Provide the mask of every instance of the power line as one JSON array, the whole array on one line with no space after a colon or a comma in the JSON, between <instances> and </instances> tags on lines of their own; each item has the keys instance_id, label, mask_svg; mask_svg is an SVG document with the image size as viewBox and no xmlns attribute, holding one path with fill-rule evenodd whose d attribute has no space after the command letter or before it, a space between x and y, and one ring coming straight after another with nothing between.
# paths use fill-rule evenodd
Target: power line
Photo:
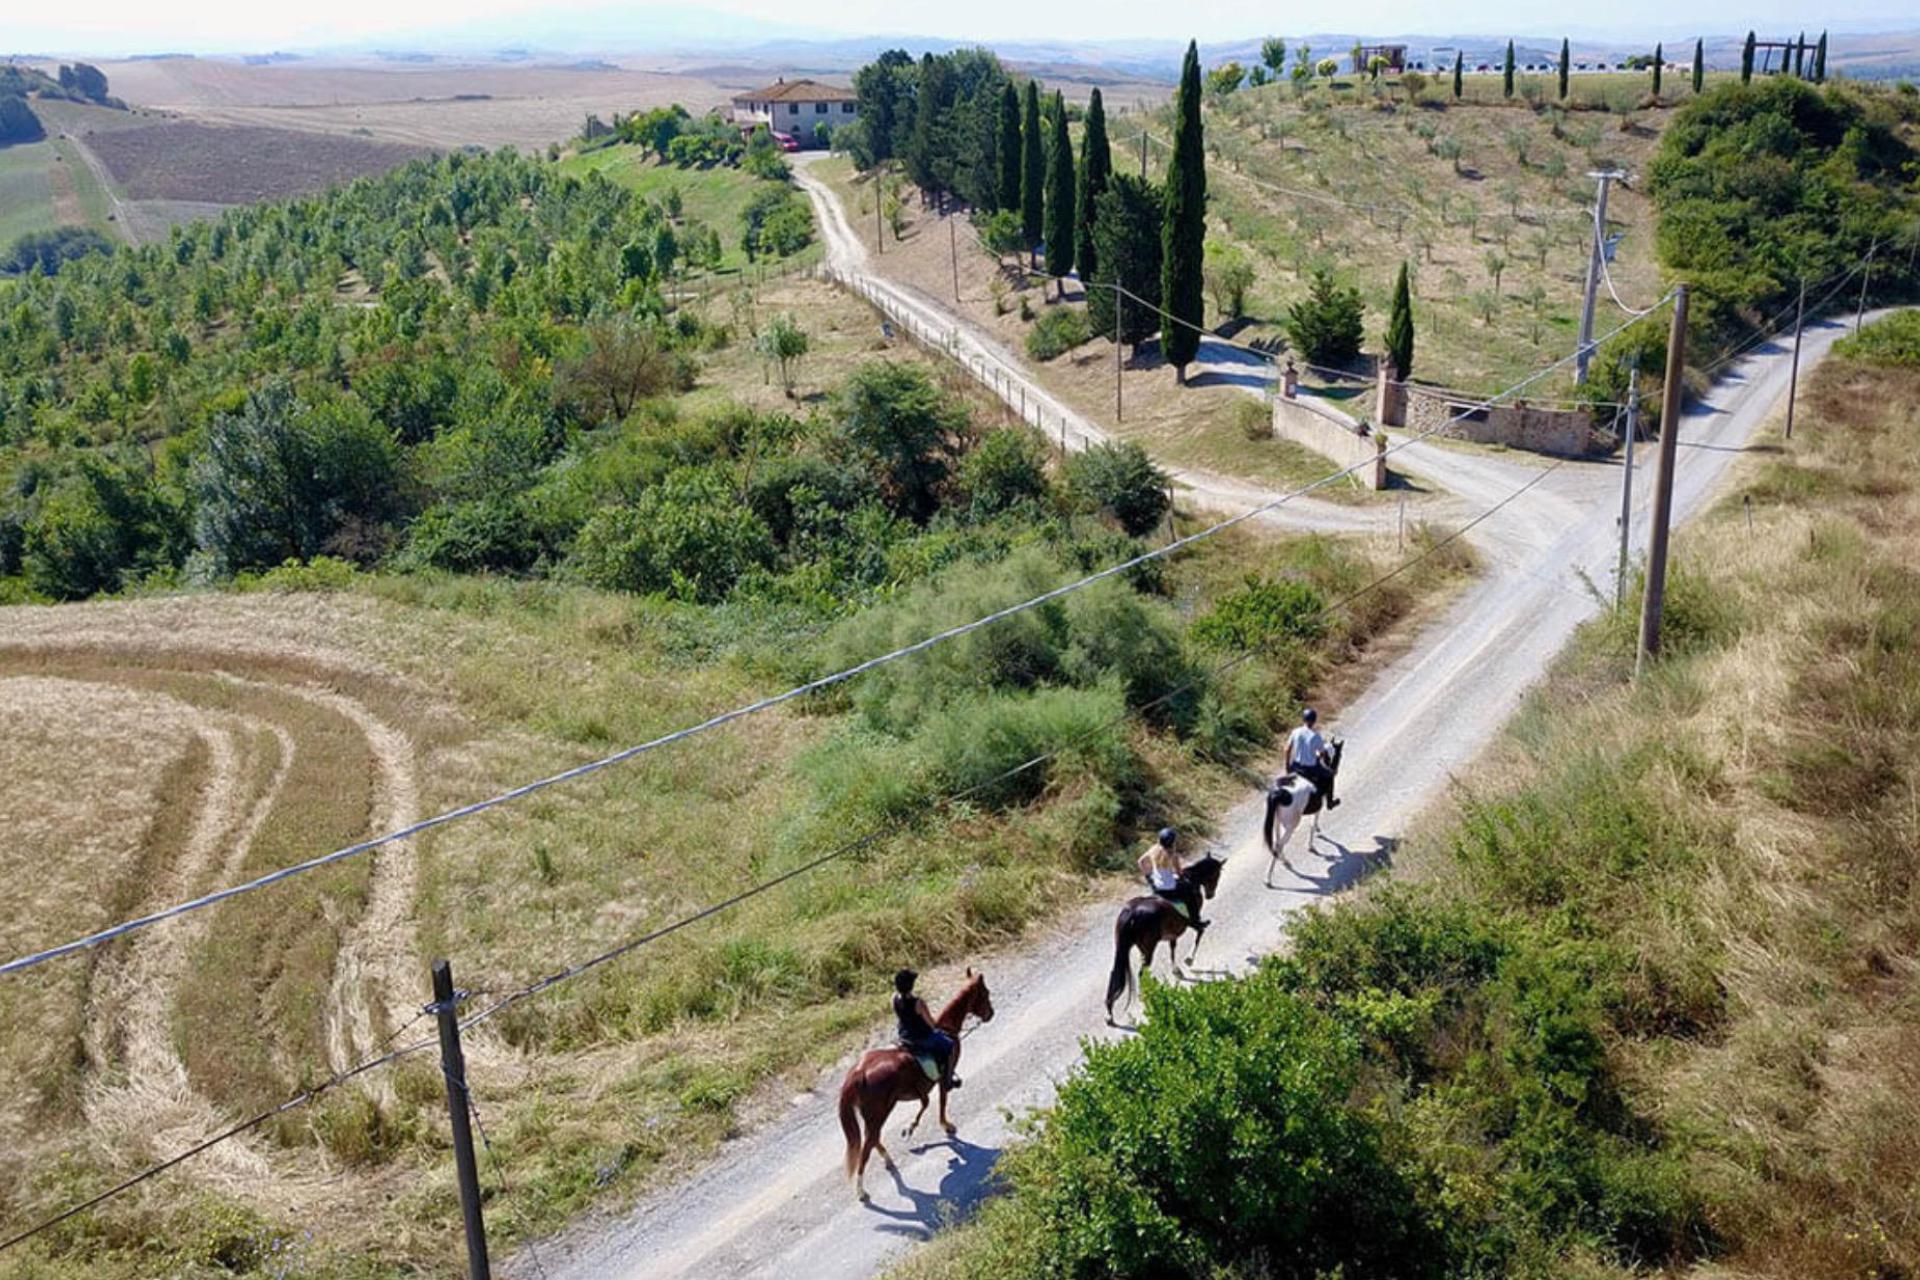
<instances>
[{"instance_id":1,"label":"power line","mask_svg":"<svg viewBox=\"0 0 1920 1280\"><path fill-rule=\"evenodd\" d=\"M794 868L503 995L489 1006L461 1021L463 1031L487 1021L515 1005L863 849L909 825L909 818L895 817ZM42 1233L284 1113L304 1106L338 1085L435 1045L429 1038L370 1059L133 1176L103 1192L42 1221L0 1243L1 1252ZM1084 729L1062 744L1011 767L986 780L940 798L936 803L949 808L1055 759L1094 736L1143 715L1259 655L1251 649L1204 670L1139 707ZM1482 512L1400 564L1308 615L1313 622L1346 608L1418 566L1524 495L1565 463L1558 458ZM470 1089L463 1080L458 1085L505 1191L505 1173L479 1119ZM429 1005L386 1037L385 1047L435 1009ZM455 995L462 1002L482 993L462 990Z\"/></svg>"},{"instance_id":2,"label":"power line","mask_svg":"<svg viewBox=\"0 0 1920 1280\"><path fill-rule=\"evenodd\" d=\"M127 1192L215 1147L242 1136L281 1115L309 1104L328 1092L360 1076L434 1046L435 1039L425 1039L376 1056L335 1074L320 1083L285 1100L121 1181L114 1186L33 1225L0 1242L0 1253L8 1250L122 1194ZM403 1031L419 1020L418 1016L386 1038L389 1045Z\"/></svg>"},{"instance_id":3,"label":"power line","mask_svg":"<svg viewBox=\"0 0 1920 1280\"><path fill-rule=\"evenodd\" d=\"M628 748L419 821L399 829L127 921L1 964L0 975L23 971L312 871L403 841L445 825L492 810L560 784L586 777L656 750L846 682L872 670L925 651L1176 552L1254 519L1375 463L1366 458L1193 533L1033 597L779 693L748 703ZM1540 380L1573 357L1567 355L1425 432L1406 435L1379 452L1381 458L1446 429L1469 413L1491 405Z\"/></svg>"}]
</instances>

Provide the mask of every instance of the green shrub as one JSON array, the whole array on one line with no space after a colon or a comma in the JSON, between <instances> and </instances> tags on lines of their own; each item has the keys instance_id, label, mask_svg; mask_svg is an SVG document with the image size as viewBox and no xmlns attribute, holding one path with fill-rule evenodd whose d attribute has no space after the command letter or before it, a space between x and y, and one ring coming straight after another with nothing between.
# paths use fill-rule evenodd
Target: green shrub
<instances>
[{"instance_id":1,"label":"green shrub","mask_svg":"<svg viewBox=\"0 0 1920 1280\"><path fill-rule=\"evenodd\" d=\"M1882 318L1862 328L1859 333L1840 339L1834 346L1834 353L1875 365L1920 367L1920 311L1904 310Z\"/></svg>"},{"instance_id":2,"label":"green shrub","mask_svg":"<svg viewBox=\"0 0 1920 1280\"><path fill-rule=\"evenodd\" d=\"M1247 651L1266 648L1282 643L1318 639L1326 629L1326 602L1321 593L1308 583L1292 579L1269 579L1250 573L1243 586L1219 595L1210 611L1192 624L1193 639L1220 649Z\"/></svg>"},{"instance_id":3,"label":"green shrub","mask_svg":"<svg viewBox=\"0 0 1920 1280\"><path fill-rule=\"evenodd\" d=\"M1027 505L1044 502L1050 491L1045 469L1047 450L1037 431L1023 425L987 432L960 462L959 479L975 518L989 517Z\"/></svg>"},{"instance_id":4,"label":"green shrub","mask_svg":"<svg viewBox=\"0 0 1920 1280\"><path fill-rule=\"evenodd\" d=\"M574 570L588 583L607 589L670 594L682 599L710 602L722 599L745 572L771 562L772 539L766 527L750 508L742 506L723 480L711 471L691 469L675 473L645 492L635 505L606 508L594 515L582 529L573 551Z\"/></svg>"},{"instance_id":5,"label":"green shrub","mask_svg":"<svg viewBox=\"0 0 1920 1280\"><path fill-rule=\"evenodd\" d=\"M862 364L850 375L833 402L835 441L842 458L865 471L882 491L890 510L922 524L933 515L954 464L973 431L966 405L937 386L923 366L883 359Z\"/></svg>"},{"instance_id":6,"label":"green shrub","mask_svg":"<svg viewBox=\"0 0 1920 1280\"><path fill-rule=\"evenodd\" d=\"M1168 488L1171 482L1141 446L1129 441L1109 444L1097 444L1070 458L1066 465L1066 484L1071 495L1088 509L1102 511L1113 517L1130 536L1139 537L1155 529L1170 507Z\"/></svg>"},{"instance_id":7,"label":"green shrub","mask_svg":"<svg viewBox=\"0 0 1920 1280\"><path fill-rule=\"evenodd\" d=\"M526 511L511 497L503 496L440 504L424 512L410 527L408 544L399 558L401 568L428 567L458 572L523 572L532 567L541 549Z\"/></svg>"},{"instance_id":8,"label":"green shrub","mask_svg":"<svg viewBox=\"0 0 1920 1280\"><path fill-rule=\"evenodd\" d=\"M1064 305L1056 305L1043 312L1026 336L1026 348L1029 355L1038 361L1049 361L1087 342L1091 336L1086 316L1083 311Z\"/></svg>"},{"instance_id":9,"label":"green shrub","mask_svg":"<svg viewBox=\"0 0 1920 1280\"><path fill-rule=\"evenodd\" d=\"M1339 286L1330 271L1318 269L1310 277L1308 296L1288 309L1286 327L1291 344L1309 362L1335 366L1344 364L1358 355L1363 338L1364 307L1357 288Z\"/></svg>"},{"instance_id":10,"label":"green shrub","mask_svg":"<svg viewBox=\"0 0 1920 1280\"><path fill-rule=\"evenodd\" d=\"M1264 976L1179 989L1148 986L1143 1030L1128 1041L1089 1044L1084 1067L1064 1085L1035 1142L1005 1161L1017 1212L1031 1223L1035 1274L1065 1277L1152 1278L1235 1274L1250 1265L1260 1274L1308 1277L1335 1274L1415 1276L1443 1274L1444 1258L1426 1243L1415 1198L1383 1153L1374 1125L1346 1103L1361 1062L1354 1037Z\"/></svg>"}]
</instances>

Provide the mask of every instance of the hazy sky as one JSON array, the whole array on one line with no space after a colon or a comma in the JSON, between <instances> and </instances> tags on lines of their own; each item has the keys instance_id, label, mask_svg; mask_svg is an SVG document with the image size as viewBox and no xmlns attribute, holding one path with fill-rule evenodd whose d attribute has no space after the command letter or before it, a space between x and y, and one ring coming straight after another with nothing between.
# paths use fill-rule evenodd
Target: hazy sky
<instances>
[{"instance_id":1,"label":"hazy sky","mask_svg":"<svg viewBox=\"0 0 1920 1280\"><path fill-rule=\"evenodd\" d=\"M915 34L976 39L1240 39L1268 32L1353 31L1538 35L1651 36L1729 33L1755 26L1893 29L1920 26L1908 5L1880 0L1830 0L1813 8L1780 0L1617 0L1584 13L1584 24L1568 26L1568 12L1530 0L1459 0L1444 7L1401 0L1348 0L1337 6L1279 6L1247 0L1049 0L970 0L964 5L903 6L896 0L841 0L811 7L768 0L729 0L651 13L648 5L605 6L513 0L338 0L315 4L237 0L93 0L72 6L19 3L0 25L0 46L23 52L251 51L373 42L438 43L434 36L485 42L497 34L517 42L591 48L592 34L653 31L662 43L753 39L806 34ZM630 37L618 41L629 49L642 42Z\"/></svg>"}]
</instances>

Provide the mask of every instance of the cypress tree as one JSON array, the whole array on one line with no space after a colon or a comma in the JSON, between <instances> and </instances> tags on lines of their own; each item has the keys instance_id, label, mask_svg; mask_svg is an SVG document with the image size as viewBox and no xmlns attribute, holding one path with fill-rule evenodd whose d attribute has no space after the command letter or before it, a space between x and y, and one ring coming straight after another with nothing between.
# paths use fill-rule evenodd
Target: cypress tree
<instances>
[{"instance_id":1,"label":"cypress tree","mask_svg":"<svg viewBox=\"0 0 1920 1280\"><path fill-rule=\"evenodd\" d=\"M1563 101L1567 98L1569 91L1570 63L1570 45L1567 39L1563 38L1558 67L1558 98Z\"/></svg>"},{"instance_id":2,"label":"cypress tree","mask_svg":"<svg viewBox=\"0 0 1920 1280\"><path fill-rule=\"evenodd\" d=\"M1804 32L1801 32L1795 41L1793 74L1797 77L1804 78L1805 70L1804 64L1807 47Z\"/></svg>"},{"instance_id":3,"label":"cypress tree","mask_svg":"<svg viewBox=\"0 0 1920 1280\"><path fill-rule=\"evenodd\" d=\"M1814 73L1813 77L1816 83L1824 83L1826 76L1826 66L1828 46L1828 35L1824 30L1820 36L1816 47L1814 61Z\"/></svg>"},{"instance_id":4,"label":"cypress tree","mask_svg":"<svg viewBox=\"0 0 1920 1280\"><path fill-rule=\"evenodd\" d=\"M1657 43L1652 68L1652 92L1656 98L1660 95L1662 88L1663 66L1664 62L1663 43Z\"/></svg>"},{"instance_id":5,"label":"cypress tree","mask_svg":"<svg viewBox=\"0 0 1920 1280\"><path fill-rule=\"evenodd\" d=\"M1744 42L1741 66L1741 80L1743 84L1750 84L1754 69L1756 37L1754 31L1750 30Z\"/></svg>"},{"instance_id":6,"label":"cypress tree","mask_svg":"<svg viewBox=\"0 0 1920 1280\"><path fill-rule=\"evenodd\" d=\"M1503 96L1510 99L1514 92L1515 62L1515 53L1514 42L1510 39L1507 43L1503 65Z\"/></svg>"},{"instance_id":7,"label":"cypress tree","mask_svg":"<svg viewBox=\"0 0 1920 1280\"><path fill-rule=\"evenodd\" d=\"M1197 353L1204 312L1203 258L1204 254L1206 183L1201 115L1202 80L1196 42L1190 41L1175 104L1176 127L1173 151L1166 176L1162 238L1162 348L1167 360L1175 366L1177 379L1184 386L1185 369Z\"/></svg>"},{"instance_id":8,"label":"cypress tree","mask_svg":"<svg viewBox=\"0 0 1920 1280\"><path fill-rule=\"evenodd\" d=\"M1057 90L1051 105L1051 144L1049 148L1045 219L1046 269L1055 278L1058 296L1064 297L1064 279L1074 268L1078 221L1075 215L1075 165L1066 119L1067 112L1061 91Z\"/></svg>"},{"instance_id":9,"label":"cypress tree","mask_svg":"<svg viewBox=\"0 0 1920 1280\"><path fill-rule=\"evenodd\" d=\"M1692 89L1696 95L1702 92L1704 83L1704 56L1703 39L1697 39L1693 62L1692 77Z\"/></svg>"},{"instance_id":10,"label":"cypress tree","mask_svg":"<svg viewBox=\"0 0 1920 1280\"><path fill-rule=\"evenodd\" d=\"M1095 278L1098 257L1094 236L1097 199L1108 187L1112 173L1112 162L1101 91L1097 86L1092 90L1086 115L1075 204L1078 226L1076 236L1076 265L1081 281L1086 282Z\"/></svg>"},{"instance_id":11,"label":"cypress tree","mask_svg":"<svg viewBox=\"0 0 1920 1280\"><path fill-rule=\"evenodd\" d=\"M1037 83L1030 79L1027 85L1024 105L1021 222L1022 233L1031 253L1041 240L1044 233L1044 153Z\"/></svg>"},{"instance_id":12,"label":"cypress tree","mask_svg":"<svg viewBox=\"0 0 1920 1280\"><path fill-rule=\"evenodd\" d=\"M999 209L1017 212L1021 207L1021 138L1019 93L1009 80L1003 87L999 109L997 159L998 164L997 205Z\"/></svg>"},{"instance_id":13,"label":"cypress tree","mask_svg":"<svg viewBox=\"0 0 1920 1280\"><path fill-rule=\"evenodd\" d=\"M1456 64L1453 69L1453 80L1452 87L1454 100L1460 99L1463 92L1463 70L1464 56L1463 51L1456 51Z\"/></svg>"},{"instance_id":14,"label":"cypress tree","mask_svg":"<svg viewBox=\"0 0 1920 1280\"><path fill-rule=\"evenodd\" d=\"M1121 304L1120 341L1137 344L1158 330L1162 263L1162 190L1152 183L1129 174L1116 172L1096 203L1094 226L1098 261L1096 282L1124 289L1128 295ZM1087 311L1091 331L1109 337L1115 333L1116 288L1096 288L1088 290Z\"/></svg>"},{"instance_id":15,"label":"cypress tree","mask_svg":"<svg viewBox=\"0 0 1920 1280\"><path fill-rule=\"evenodd\" d=\"M1392 298L1390 315L1384 338L1385 349L1393 362L1398 378L1405 380L1411 376L1414 358L1414 327L1411 309L1410 285L1408 268L1404 260L1399 271Z\"/></svg>"}]
</instances>

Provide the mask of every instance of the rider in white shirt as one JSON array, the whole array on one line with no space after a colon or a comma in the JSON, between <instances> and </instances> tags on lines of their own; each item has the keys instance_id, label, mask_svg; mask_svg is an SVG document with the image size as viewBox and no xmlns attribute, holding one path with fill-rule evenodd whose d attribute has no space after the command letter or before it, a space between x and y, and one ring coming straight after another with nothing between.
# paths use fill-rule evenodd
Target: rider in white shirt
<instances>
[{"instance_id":1,"label":"rider in white shirt","mask_svg":"<svg viewBox=\"0 0 1920 1280\"><path fill-rule=\"evenodd\" d=\"M1316 728L1317 712L1307 707L1302 713L1302 724L1292 731L1288 741L1287 766L1291 773L1313 784L1324 798L1324 807L1330 811L1341 803L1334 795L1334 774L1327 764L1328 753L1325 740Z\"/></svg>"},{"instance_id":2,"label":"rider in white shirt","mask_svg":"<svg viewBox=\"0 0 1920 1280\"><path fill-rule=\"evenodd\" d=\"M1190 922L1197 931L1204 931L1209 923L1201 918L1202 893L1199 887L1186 879L1184 862L1174 850L1178 835L1171 827L1159 831L1157 841L1138 859L1138 866L1156 896L1184 905Z\"/></svg>"}]
</instances>

